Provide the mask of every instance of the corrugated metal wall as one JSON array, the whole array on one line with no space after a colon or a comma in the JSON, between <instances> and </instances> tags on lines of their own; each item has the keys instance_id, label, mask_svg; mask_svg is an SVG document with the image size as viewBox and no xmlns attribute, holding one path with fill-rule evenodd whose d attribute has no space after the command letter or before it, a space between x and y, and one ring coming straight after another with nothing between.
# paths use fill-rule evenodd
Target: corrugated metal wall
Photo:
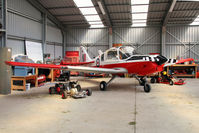
<instances>
[{"instance_id":1,"label":"corrugated metal wall","mask_svg":"<svg viewBox=\"0 0 199 133\"><path fill-rule=\"evenodd\" d=\"M79 51L79 46L86 46L87 49L90 56L93 57L91 56L96 57L94 56L98 55L98 50L100 50L100 49L104 51L104 50L108 49L108 29L71 29L66 32L67 34L67 36L66 41L67 39L66 46L66 50L69 51Z\"/></svg>"},{"instance_id":2,"label":"corrugated metal wall","mask_svg":"<svg viewBox=\"0 0 199 133\"><path fill-rule=\"evenodd\" d=\"M170 58L182 57L183 58L190 58L199 59L199 26L175 26L170 27L167 27L166 42L166 51L167 55L166 56Z\"/></svg>"},{"instance_id":3,"label":"corrugated metal wall","mask_svg":"<svg viewBox=\"0 0 199 133\"><path fill-rule=\"evenodd\" d=\"M113 43L117 44L117 43L125 45L133 45L136 49L137 47L137 52L144 54L153 53L160 53L160 28L156 27L150 27L152 28L145 27L147 28L114 28L113 31Z\"/></svg>"},{"instance_id":4,"label":"corrugated metal wall","mask_svg":"<svg viewBox=\"0 0 199 133\"><path fill-rule=\"evenodd\" d=\"M46 40L49 42L62 43L62 35L61 30L55 27L49 26L47 26L47 33Z\"/></svg>"},{"instance_id":5,"label":"corrugated metal wall","mask_svg":"<svg viewBox=\"0 0 199 133\"><path fill-rule=\"evenodd\" d=\"M42 40L42 19L41 12L34 7L26 0L8 0L8 27L7 31L8 37L8 41L7 46L13 48L13 55L19 53L23 53L24 55L24 40L28 39L29 40L39 42L43 41ZM62 47L59 45L62 45L62 37L61 30L57 27L49 20L47 20L48 25L47 28L47 33L46 38L48 43L55 45L54 47L58 47L52 52L53 56L52 57L62 56L61 52L59 51L62 51Z\"/></svg>"}]
</instances>

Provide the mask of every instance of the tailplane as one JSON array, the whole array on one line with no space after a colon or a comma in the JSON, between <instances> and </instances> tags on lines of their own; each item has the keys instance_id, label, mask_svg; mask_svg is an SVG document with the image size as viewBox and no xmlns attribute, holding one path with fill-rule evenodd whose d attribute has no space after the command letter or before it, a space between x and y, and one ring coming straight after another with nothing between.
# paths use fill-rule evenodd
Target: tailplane
<instances>
[{"instance_id":1,"label":"tailplane","mask_svg":"<svg viewBox=\"0 0 199 133\"><path fill-rule=\"evenodd\" d=\"M80 53L81 61L85 62L89 62L93 61L88 54L86 50L82 45L80 48Z\"/></svg>"}]
</instances>

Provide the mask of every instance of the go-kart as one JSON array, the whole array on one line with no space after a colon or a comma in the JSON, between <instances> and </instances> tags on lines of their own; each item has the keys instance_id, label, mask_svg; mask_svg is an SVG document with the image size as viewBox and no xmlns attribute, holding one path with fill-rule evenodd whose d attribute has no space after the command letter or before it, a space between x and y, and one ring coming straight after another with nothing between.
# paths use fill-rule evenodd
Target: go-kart
<instances>
[{"instance_id":1,"label":"go-kart","mask_svg":"<svg viewBox=\"0 0 199 133\"><path fill-rule=\"evenodd\" d=\"M80 85L79 85L78 81L72 81L74 82L63 83L59 83L55 84L55 86L54 87L50 87L49 90L49 94L58 94L62 95L62 98L65 99L69 97L70 96L76 99L81 98L85 98L87 96L91 96L92 94L92 90L90 89L82 90Z\"/></svg>"},{"instance_id":2,"label":"go-kart","mask_svg":"<svg viewBox=\"0 0 199 133\"><path fill-rule=\"evenodd\" d=\"M159 75L157 76L153 76L151 79L151 83L160 83L172 85L184 85L185 83L185 79L177 79L173 77L173 74L172 74L168 76L166 75L162 76L164 75L159 76Z\"/></svg>"}]
</instances>

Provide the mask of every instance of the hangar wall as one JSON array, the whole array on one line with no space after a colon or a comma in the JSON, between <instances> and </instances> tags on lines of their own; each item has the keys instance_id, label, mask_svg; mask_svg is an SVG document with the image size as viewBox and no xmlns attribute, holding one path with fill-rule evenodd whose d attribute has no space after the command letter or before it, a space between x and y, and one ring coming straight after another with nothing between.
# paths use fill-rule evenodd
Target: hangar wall
<instances>
[{"instance_id":1,"label":"hangar wall","mask_svg":"<svg viewBox=\"0 0 199 133\"><path fill-rule=\"evenodd\" d=\"M12 55L17 54L24 54L25 52L24 46L25 44L25 40L28 40L36 42L42 42L42 16L41 12L34 7L26 0L8 0L7 3L8 7L7 22L7 35L8 33L7 47L11 47L12 49ZM50 53L52 58L62 56L62 34L60 29L49 20L47 20L47 27L46 38L47 44L46 48L48 45L52 45L54 49L53 51L46 51L46 53Z\"/></svg>"},{"instance_id":2,"label":"hangar wall","mask_svg":"<svg viewBox=\"0 0 199 133\"><path fill-rule=\"evenodd\" d=\"M185 58L190 58L199 59L199 26L169 26L171 27L167 27L166 38L166 56L170 58L176 58L177 56Z\"/></svg>"},{"instance_id":3,"label":"hangar wall","mask_svg":"<svg viewBox=\"0 0 199 133\"><path fill-rule=\"evenodd\" d=\"M84 46L86 47L88 52L91 57L96 57L94 56L98 55L98 50L102 50L103 51L109 48L108 41L109 40L108 35L108 29L104 28L102 29L71 29L67 30L66 35L66 50L71 51L79 51L79 46Z\"/></svg>"},{"instance_id":4,"label":"hangar wall","mask_svg":"<svg viewBox=\"0 0 199 133\"><path fill-rule=\"evenodd\" d=\"M154 53L159 53L160 51L160 28L156 27L153 27L149 28L113 28L112 33L112 44L116 44L120 43L124 45L132 45L136 47L138 52L143 54ZM110 38L109 32L107 28L102 28L104 29L71 29L67 31L67 36L66 49L69 50L79 50L79 46L83 45L87 47L88 48L88 52L91 56L95 57L94 56L98 55L98 50L100 50L104 51L109 48L109 36Z\"/></svg>"},{"instance_id":5,"label":"hangar wall","mask_svg":"<svg viewBox=\"0 0 199 133\"><path fill-rule=\"evenodd\" d=\"M166 48L166 56L169 58L174 58L178 57L199 59L199 26L184 26L180 25L182 26L168 26L166 29L166 42L165 40ZM161 27L144 27L118 28L114 27L112 31L112 42L113 44L120 43L124 45L131 45L135 47L139 53L143 54L156 53L160 53L161 39ZM88 52L92 55L90 56L95 56L97 55L97 51L98 49L102 49L103 51L109 48L109 36L108 29L104 28L105 29L71 29L67 31L66 48L66 50L79 50L78 46L84 45L88 48Z\"/></svg>"}]
</instances>

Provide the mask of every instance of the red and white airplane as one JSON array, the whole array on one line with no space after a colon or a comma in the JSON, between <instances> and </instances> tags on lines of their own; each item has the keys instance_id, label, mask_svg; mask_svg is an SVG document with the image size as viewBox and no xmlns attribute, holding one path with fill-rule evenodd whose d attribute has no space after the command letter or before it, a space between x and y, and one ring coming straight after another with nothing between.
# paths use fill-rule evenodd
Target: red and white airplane
<instances>
[{"instance_id":1,"label":"red and white airplane","mask_svg":"<svg viewBox=\"0 0 199 133\"><path fill-rule=\"evenodd\" d=\"M103 81L100 84L100 90L104 90L103 91L107 89L107 87L116 76L121 75L126 73L134 75L135 78L139 81L140 85L144 86L144 91L146 92L150 92L151 88L149 84L146 82L146 78L145 78L147 75L162 71L164 67L165 63L169 60L167 58L161 55L140 55L134 54L134 48L132 47L126 46L123 46L119 47L114 47L107 50L103 53L102 51L99 51L99 55L92 60L89 56L84 47L81 47L81 51L85 58L86 58L85 62L75 63L70 63L62 65L41 64L31 63L12 62L6 61L6 64L13 66L23 66L27 67L44 68L64 69L65 70L82 72L93 73L102 73L111 74L112 78L107 82ZM174 63L178 63L178 61L174 61L176 62L170 62L170 64ZM142 76L139 79L138 76Z\"/></svg>"}]
</instances>

